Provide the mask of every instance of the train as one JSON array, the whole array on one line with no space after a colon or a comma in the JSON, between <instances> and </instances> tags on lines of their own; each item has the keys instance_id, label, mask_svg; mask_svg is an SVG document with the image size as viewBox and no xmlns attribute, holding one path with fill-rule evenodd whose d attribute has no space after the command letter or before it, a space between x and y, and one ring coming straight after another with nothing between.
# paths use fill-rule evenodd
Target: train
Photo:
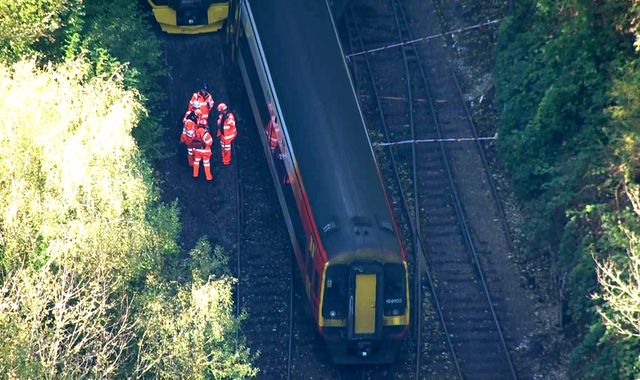
<instances>
[{"instance_id":1,"label":"train","mask_svg":"<svg viewBox=\"0 0 640 380\"><path fill-rule=\"evenodd\" d=\"M155 19L164 32L175 34L195 34L220 31L228 17L229 4L229 0L147 0L152 10Z\"/></svg>"},{"instance_id":2,"label":"train","mask_svg":"<svg viewBox=\"0 0 640 380\"><path fill-rule=\"evenodd\" d=\"M228 17L223 28L231 51L242 77L285 220L314 323L325 342L333 362L337 364L382 364L392 362L409 329L411 309L407 258L368 135L339 39L330 6L326 0L239 0L228 3Z\"/></svg>"}]
</instances>

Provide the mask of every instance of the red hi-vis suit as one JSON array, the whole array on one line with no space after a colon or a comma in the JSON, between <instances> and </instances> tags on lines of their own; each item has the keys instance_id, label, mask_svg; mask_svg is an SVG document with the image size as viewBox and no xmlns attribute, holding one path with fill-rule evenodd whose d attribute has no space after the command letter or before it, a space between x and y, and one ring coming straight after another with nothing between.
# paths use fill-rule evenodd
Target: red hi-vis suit
<instances>
[{"instance_id":1,"label":"red hi-vis suit","mask_svg":"<svg viewBox=\"0 0 640 380\"><path fill-rule=\"evenodd\" d=\"M188 110L191 111L198 109L202 112L201 118L207 121L209 116L210 110L213 110L214 102L211 95L207 92L204 96L198 91L193 93L191 99L189 103Z\"/></svg>"},{"instance_id":2,"label":"red hi-vis suit","mask_svg":"<svg viewBox=\"0 0 640 380\"><path fill-rule=\"evenodd\" d=\"M183 118L183 124L185 123L189 116L191 112L194 112L196 116L197 121L196 119L197 124L199 124L198 122L201 120L203 115L199 108L192 111L191 110L187 110Z\"/></svg>"},{"instance_id":3,"label":"red hi-vis suit","mask_svg":"<svg viewBox=\"0 0 640 380\"><path fill-rule=\"evenodd\" d=\"M221 112L218 117L218 129L217 134L220 138L222 161L224 165L229 165L231 162L231 142L235 139L237 135L236 124L234 115L230 112Z\"/></svg>"},{"instance_id":4,"label":"red hi-vis suit","mask_svg":"<svg viewBox=\"0 0 640 380\"><path fill-rule=\"evenodd\" d=\"M188 162L189 166L194 166L194 154L192 141L195 134L196 128L196 124L193 120L189 119L185 116L185 118L183 121L183 128L180 140L183 143L187 146Z\"/></svg>"},{"instance_id":5,"label":"red hi-vis suit","mask_svg":"<svg viewBox=\"0 0 640 380\"><path fill-rule=\"evenodd\" d=\"M199 165L201 160L202 160L207 181L211 181L213 178L210 167L211 147L213 140L208 130L200 126L196 130L192 142L195 159L193 167L193 177L196 178L199 176Z\"/></svg>"},{"instance_id":6,"label":"red hi-vis suit","mask_svg":"<svg viewBox=\"0 0 640 380\"><path fill-rule=\"evenodd\" d=\"M266 129L267 136L268 142L271 152L273 152L278 145L280 133L280 126L276 123L274 115L272 116L270 121Z\"/></svg>"}]
</instances>

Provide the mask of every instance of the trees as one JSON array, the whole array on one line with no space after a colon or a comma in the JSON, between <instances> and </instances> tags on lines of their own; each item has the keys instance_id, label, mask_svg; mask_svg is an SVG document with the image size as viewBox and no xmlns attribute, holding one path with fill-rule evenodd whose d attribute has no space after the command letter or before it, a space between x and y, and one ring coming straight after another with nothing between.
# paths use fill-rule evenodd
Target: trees
<instances>
[{"instance_id":1,"label":"trees","mask_svg":"<svg viewBox=\"0 0 640 380\"><path fill-rule=\"evenodd\" d=\"M627 242L626 252L621 264L617 264L614 259L610 257L602 261L594 257L599 282L601 289L600 294L595 295L596 299L602 298L607 306L606 310L602 307L597 310L604 320L604 324L610 329L616 333L626 337L640 337L640 243L638 235L633 231L623 229Z\"/></svg>"},{"instance_id":2,"label":"trees","mask_svg":"<svg viewBox=\"0 0 640 380\"><path fill-rule=\"evenodd\" d=\"M177 252L175 237L178 231L174 208L158 203L156 194L130 132L137 119L138 103L135 92L124 90L117 81L87 75L88 65L82 61L73 61L58 68L38 69L34 61L20 61L11 67L0 67L0 84L4 89L0 102L0 111L4 116L0 133L0 188L2 293L0 297L0 339L3 343L0 368L3 373L19 377L73 377L111 375L122 369L130 343L135 335L135 321L131 314L131 302L134 296L130 282L139 281L149 273L158 271L164 255ZM29 112L24 110L25 94L37 94L31 101L39 106ZM163 230L157 229L150 216L173 221Z\"/></svg>"},{"instance_id":3,"label":"trees","mask_svg":"<svg viewBox=\"0 0 640 380\"><path fill-rule=\"evenodd\" d=\"M161 133L139 133L136 140L131 134L145 119L147 127L155 125L146 112L158 106L159 96L146 96L161 68L152 36L134 47L123 44L118 34L144 32L144 22L136 19L136 4L125 0L109 2L64 0L58 1L0 1L0 115L0 312L0 378L55 378L140 377L247 378L255 375L248 351L236 334L238 321L233 312L231 290L234 280L225 273L224 254L201 241L193 252L194 260L180 261L177 238L180 227L177 206L161 202L147 159L154 152L139 145L158 137ZM130 13L107 35L98 25L119 11ZM31 21L36 24L32 31L18 31ZM6 10L12 11L15 19L7 18Z\"/></svg>"},{"instance_id":4,"label":"trees","mask_svg":"<svg viewBox=\"0 0 640 380\"><path fill-rule=\"evenodd\" d=\"M564 287L568 295L564 306L567 331L577 331L572 337L578 342L572 356L572 368L577 378L632 378L640 374L640 351L635 333L639 316L637 306L637 238L640 225L635 210L637 186L640 182L639 169L640 73L636 48L639 7L636 2L563 0L559 1L532 0L519 2L515 16L502 27L496 78L499 99L503 107L500 124L501 150L517 191L536 216L532 231L534 244L531 249L536 255L550 255L558 265L556 277L567 279Z\"/></svg>"},{"instance_id":5,"label":"trees","mask_svg":"<svg viewBox=\"0 0 640 380\"><path fill-rule=\"evenodd\" d=\"M81 0L0 0L0 58L13 62L19 59L27 53L32 53L34 45L43 40L53 40L56 31L66 24L68 17L80 9Z\"/></svg>"},{"instance_id":6,"label":"trees","mask_svg":"<svg viewBox=\"0 0 640 380\"><path fill-rule=\"evenodd\" d=\"M179 252L176 239L179 229L177 211L174 206L161 203L147 167L130 133L137 120L137 111L140 106L136 92L124 89L116 76L88 76L89 64L76 59L59 67L38 68L34 61L21 61L10 67L0 66L0 112L5 116L0 123L0 264L2 272L0 279L0 372L5 376L22 378L143 376L149 373L169 378L185 373L197 378L245 378L256 374L248 361L248 352L236 337L237 320L233 315L232 279L224 274L220 251L213 258L206 242L199 243L190 282L179 285L163 274L163 261ZM23 112L24 93L37 94L37 108L30 112Z\"/></svg>"},{"instance_id":7,"label":"trees","mask_svg":"<svg viewBox=\"0 0 640 380\"><path fill-rule=\"evenodd\" d=\"M180 286L170 291L158 289L145 295L140 321L143 325L144 334L138 341L140 348L133 373L137 377L149 376L168 379L185 378L245 379L256 375L257 370L251 367L247 360L249 353L244 347L241 337L236 336L239 321L233 317L234 305L232 287L234 280L226 275L226 257L218 246L213 254L218 260L211 260L211 248L206 240L200 240L191 252L191 273L193 280L190 285Z\"/></svg>"}]
</instances>

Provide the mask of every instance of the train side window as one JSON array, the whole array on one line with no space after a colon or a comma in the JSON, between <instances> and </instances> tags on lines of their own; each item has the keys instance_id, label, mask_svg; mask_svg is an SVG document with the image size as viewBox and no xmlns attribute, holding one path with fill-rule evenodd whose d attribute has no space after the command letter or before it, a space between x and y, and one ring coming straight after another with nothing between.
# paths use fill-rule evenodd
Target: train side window
<instances>
[{"instance_id":1,"label":"train side window","mask_svg":"<svg viewBox=\"0 0 640 380\"><path fill-rule=\"evenodd\" d=\"M306 251L306 277L307 275L306 283L307 289L311 299L313 291L312 282L314 267L315 245L314 239L312 234L309 239L309 244Z\"/></svg>"},{"instance_id":2,"label":"train side window","mask_svg":"<svg viewBox=\"0 0 640 380\"><path fill-rule=\"evenodd\" d=\"M315 241L313 235L311 235L309 241L309 245L307 255L307 275L310 282L312 278L313 266L316 248Z\"/></svg>"},{"instance_id":3,"label":"train side window","mask_svg":"<svg viewBox=\"0 0 640 380\"><path fill-rule=\"evenodd\" d=\"M316 247L315 240L313 235L311 235L309 241L309 253L311 258L313 259L315 256L316 251Z\"/></svg>"}]
</instances>

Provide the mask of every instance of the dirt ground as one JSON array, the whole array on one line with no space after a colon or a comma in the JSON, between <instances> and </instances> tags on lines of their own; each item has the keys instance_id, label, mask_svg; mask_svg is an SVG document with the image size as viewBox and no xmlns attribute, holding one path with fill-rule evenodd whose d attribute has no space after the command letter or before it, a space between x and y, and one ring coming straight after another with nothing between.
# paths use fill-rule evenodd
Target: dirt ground
<instances>
[{"instance_id":1,"label":"dirt ground","mask_svg":"<svg viewBox=\"0 0 640 380\"><path fill-rule=\"evenodd\" d=\"M166 64L170 72L166 85L166 89L169 99L169 108L166 120L170 125L165 134L165 140L169 157L159 162L157 168L165 201L176 201L181 211L181 221L183 226L180 241L185 250L189 250L200 237L207 236L213 245L218 244L228 249L233 248L236 237L236 199L235 188L236 174L235 161L232 157L232 165L222 166L218 139L214 137L212 148L211 168L214 178L213 182L206 182L201 164L199 179L192 179L192 169L187 164L186 146L179 142L182 129L182 120L192 94L200 87L202 83L207 83L215 103L223 102L228 103L223 70L222 38L221 34L207 34L190 36L162 34L164 44ZM210 119L215 120L217 112L212 112ZM194 61L193 56L201 57ZM232 109L234 104L229 104Z\"/></svg>"}]
</instances>

